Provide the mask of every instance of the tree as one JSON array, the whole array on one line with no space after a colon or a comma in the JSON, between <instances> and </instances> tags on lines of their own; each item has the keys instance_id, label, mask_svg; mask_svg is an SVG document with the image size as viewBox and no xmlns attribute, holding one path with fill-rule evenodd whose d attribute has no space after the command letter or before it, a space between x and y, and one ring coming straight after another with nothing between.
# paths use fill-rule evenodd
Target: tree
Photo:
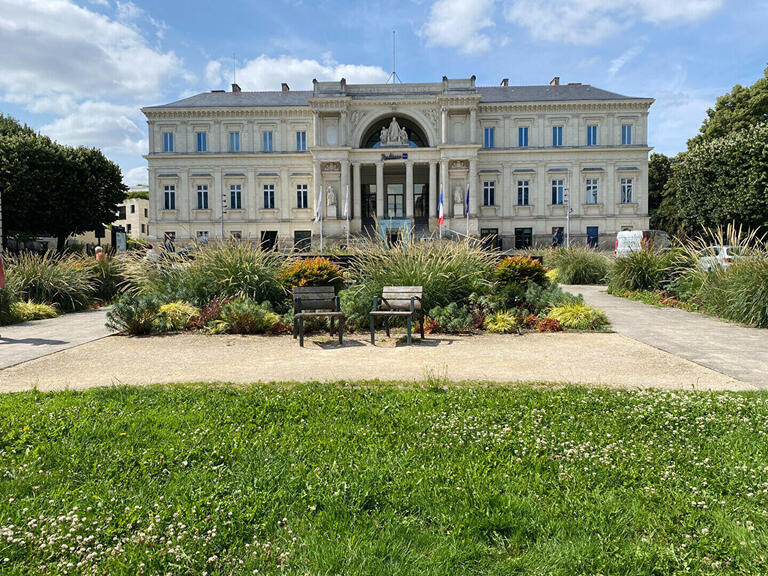
<instances>
[{"instance_id":1,"label":"tree","mask_svg":"<svg viewBox=\"0 0 768 576\"><path fill-rule=\"evenodd\" d=\"M18 134L22 134L35 135L34 131L28 126L26 124L22 126L15 118L0 113L0 137L3 137Z\"/></svg>"},{"instance_id":2,"label":"tree","mask_svg":"<svg viewBox=\"0 0 768 576\"><path fill-rule=\"evenodd\" d=\"M662 202L664 189L672 173L672 158L660 153L652 153L650 159L648 167L648 182L649 204L649 210L652 216Z\"/></svg>"}]
</instances>

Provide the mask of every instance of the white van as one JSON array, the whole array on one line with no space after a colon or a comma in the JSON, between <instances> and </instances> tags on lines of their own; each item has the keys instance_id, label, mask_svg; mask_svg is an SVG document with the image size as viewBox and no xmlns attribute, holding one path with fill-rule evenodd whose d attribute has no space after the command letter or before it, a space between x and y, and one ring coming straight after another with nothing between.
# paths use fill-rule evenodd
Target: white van
<instances>
[{"instance_id":1,"label":"white van","mask_svg":"<svg viewBox=\"0 0 768 576\"><path fill-rule=\"evenodd\" d=\"M626 255L628 253L640 251L646 248L653 248L657 250L664 250L669 248L670 244L667 233L661 230L629 230L622 231L617 234L614 253L618 256Z\"/></svg>"}]
</instances>

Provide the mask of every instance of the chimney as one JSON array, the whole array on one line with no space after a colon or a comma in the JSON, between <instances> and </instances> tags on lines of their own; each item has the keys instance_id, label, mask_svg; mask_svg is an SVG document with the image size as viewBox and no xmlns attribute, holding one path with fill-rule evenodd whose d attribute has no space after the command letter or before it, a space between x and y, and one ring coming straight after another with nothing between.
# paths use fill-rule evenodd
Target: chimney
<instances>
[{"instance_id":1,"label":"chimney","mask_svg":"<svg viewBox=\"0 0 768 576\"><path fill-rule=\"evenodd\" d=\"M559 86L560 84L560 78L561 77L557 76L553 78L550 83L550 86Z\"/></svg>"},{"instance_id":2,"label":"chimney","mask_svg":"<svg viewBox=\"0 0 768 576\"><path fill-rule=\"evenodd\" d=\"M508 87L509 85L509 79L507 78L502 79L502 80L500 85L504 87Z\"/></svg>"},{"instance_id":3,"label":"chimney","mask_svg":"<svg viewBox=\"0 0 768 576\"><path fill-rule=\"evenodd\" d=\"M281 85L282 89L282 92L289 92L290 90L289 86L287 83L283 82Z\"/></svg>"},{"instance_id":4,"label":"chimney","mask_svg":"<svg viewBox=\"0 0 768 576\"><path fill-rule=\"evenodd\" d=\"M233 83L232 86L232 92L235 93L239 93L241 92L241 88L240 87L237 83Z\"/></svg>"}]
</instances>

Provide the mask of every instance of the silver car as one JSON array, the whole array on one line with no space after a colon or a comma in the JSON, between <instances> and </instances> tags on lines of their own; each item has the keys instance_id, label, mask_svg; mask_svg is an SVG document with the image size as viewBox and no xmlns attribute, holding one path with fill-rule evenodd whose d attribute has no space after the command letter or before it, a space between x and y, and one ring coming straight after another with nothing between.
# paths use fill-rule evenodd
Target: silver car
<instances>
[{"instance_id":1,"label":"silver car","mask_svg":"<svg viewBox=\"0 0 768 576\"><path fill-rule=\"evenodd\" d=\"M711 271L717 267L721 267L726 268L732 264L740 254L740 248L732 246L710 246L699 251L699 265L702 270Z\"/></svg>"}]
</instances>

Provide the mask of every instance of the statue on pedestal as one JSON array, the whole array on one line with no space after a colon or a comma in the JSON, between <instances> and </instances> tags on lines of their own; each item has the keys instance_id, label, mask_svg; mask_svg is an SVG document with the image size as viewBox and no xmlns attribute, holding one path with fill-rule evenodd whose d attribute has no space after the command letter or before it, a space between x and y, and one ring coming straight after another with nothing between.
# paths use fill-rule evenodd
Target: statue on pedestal
<instances>
[{"instance_id":1,"label":"statue on pedestal","mask_svg":"<svg viewBox=\"0 0 768 576\"><path fill-rule=\"evenodd\" d=\"M465 201L463 186L461 184L457 184L454 189L454 203L459 204L463 204Z\"/></svg>"},{"instance_id":2,"label":"statue on pedestal","mask_svg":"<svg viewBox=\"0 0 768 576\"><path fill-rule=\"evenodd\" d=\"M405 127L400 127L395 117L393 117L388 128L385 126L381 128L380 135L380 146L408 146L408 135Z\"/></svg>"},{"instance_id":3,"label":"statue on pedestal","mask_svg":"<svg viewBox=\"0 0 768 576\"><path fill-rule=\"evenodd\" d=\"M334 187L331 185L329 185L326 190L327 196L327 202L328 206L335 206L336 204L336 195Z\"/></svg>"}]
</instances>

